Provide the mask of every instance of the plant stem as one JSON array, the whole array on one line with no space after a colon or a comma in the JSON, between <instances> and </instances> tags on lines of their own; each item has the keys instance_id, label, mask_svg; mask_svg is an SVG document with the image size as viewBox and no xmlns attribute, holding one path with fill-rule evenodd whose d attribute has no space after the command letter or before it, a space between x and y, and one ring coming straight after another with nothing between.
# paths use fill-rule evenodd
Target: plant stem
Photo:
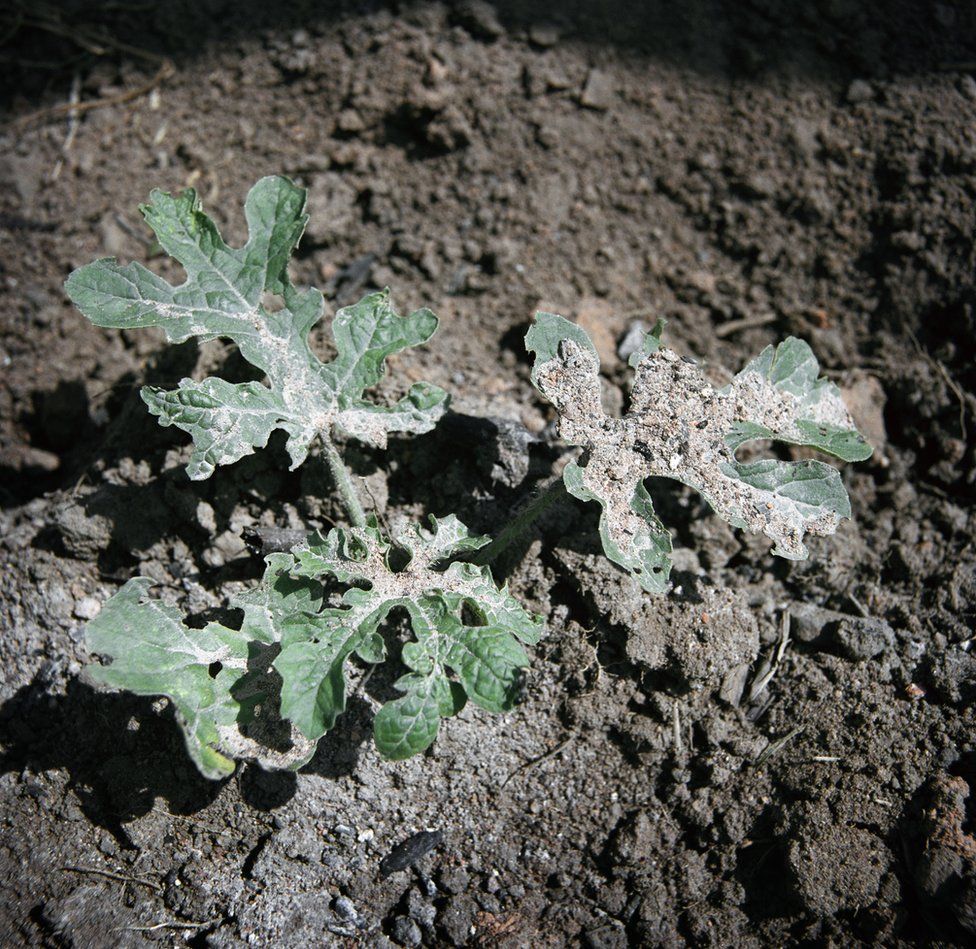
<instances>
[{"instance_id":1,"label":"plant stem","mask_svg":"<svg viewBox=\"0 0 976 949\"><path fill-rule=\"evenodd\" d=\"M355 527L364 527L366 523L366 515L355 489L351 476L336 448L327 438L321 438L322 453L328 465L335 486L338 490L343 507L351 525Z\"/></svg>"},{"instance_id":2,"label":"plant stem","mask_svg":"<svg viewBox=\"0 0 976 949\"><path fill-rule=\"evenodd\" d=\"M489 544L470 558L470 562L480 566L489 564L504 552L554 503L566 496L564 483L560 475L546 484L534 498L519 511L516 515Z\"/></svg>"}]
</instances>

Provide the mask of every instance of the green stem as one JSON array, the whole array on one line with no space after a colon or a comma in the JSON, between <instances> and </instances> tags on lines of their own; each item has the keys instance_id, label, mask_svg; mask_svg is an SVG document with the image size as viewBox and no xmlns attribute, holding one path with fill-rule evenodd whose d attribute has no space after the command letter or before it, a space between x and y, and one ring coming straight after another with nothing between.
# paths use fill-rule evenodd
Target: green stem
<instances>
[{"instance_id":1,"label":"green stem","mask_svg":"<svg viewBox=\"0 0 976 949\"><path fill-rule=\"evenodd\" d=\"M355 527L364 527L366 523L366 515L358 496L349 472L334 445L326 438L321 438L322 453L327 463L335 486L339 493L341 501L351 525Z\"/></svg>"},{"instance_id":2,"label":"green stem","mask_svg":"<svg viewBox=\"0 0 976 949\"><path fill-rule=\"evenodd\" d=\"M486 547L480 549L469 561L480 566L486 566L503 553L520 537L525 534L531 525L555 502L565 497L566 493L564 483L561 477L557 477L545 485L542 489L502 530Z\"/></svg>"}]
</instances>

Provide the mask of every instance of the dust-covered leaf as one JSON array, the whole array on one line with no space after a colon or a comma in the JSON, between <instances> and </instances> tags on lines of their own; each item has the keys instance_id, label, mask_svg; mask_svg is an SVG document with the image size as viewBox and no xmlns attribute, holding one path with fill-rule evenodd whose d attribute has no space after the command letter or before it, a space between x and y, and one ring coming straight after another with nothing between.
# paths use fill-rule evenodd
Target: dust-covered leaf
<instances>
[{"instance_id":1,"label":"dust-covered leaf","mask_svg":"<svg viewBox=\"0 0 976 949\"><path fill-rule=\"evenodd\" d=\"M410 671L396 683L403 696L386 704L375 717L375 739L380 752L388 758L402 759L426 749L435 739L441 718L456 714L467 697L488 711L507 711L515 700L519 671L529 663L522 644L538 641L542 621L526 612L506 589L497 587L486 568L449 559L487 543L487 538L472 536L454 516L432 520L430 530L417 526L389 541L372 521L362 529L335 529L294 550L296 577L331 578L349 585L338 607L328 607L292 624L294 635L273 664L282 677L282 715L294 722L307 737L314 740L329 729L345 705L345 662L354 653L373 663L383 658L386 650L377 628L392 610L400 607L408 617L416 639L404 645L401 659Z\"/></svg>"},{"instance_id":2,"label":"dust-covered leaf","mask_svg":"<svg viewBox=\"0 0 976 949\"><path fill-rule=\"evenodd\" d=\"M808 344L795 338L765 350L736 376L728 387L716 391L698 365L660 347L660 323L630 360L635 372L630 411L620 420L607 415L600 404L599 357L583 329L556 315L540 312L526 338L526 347L535 354L532 381L558 410L561 437L586 449L584 464L570 463L563 474L567 489L577 497L601 503L600 533L607 557L629 570L651 592L666 591L671 564L669 535L655 513L643 480L652 476L673 478L698 490L718 514L734 525L774 539L774 553L793 560L805 558L804 533L833 534L841 518L850 516L850 503L836 467L817 461L788 462L766 459L745 464L736 459L736 450L748 440L767 439L812 447L846 461L864 460L872 449L857 431L835 385L819 377L819 366Z\"/></svg>"},{"instance_id":3,"label":"dust-covered leaf","mask_svg":"<svg viewBox=\"0 0 976 949\"><path fill-rule=\"evenodd\" d=\"M101 259L72 272L65 285L69 297L95 325L118 328L161 326L170 341L229 337L247 360L265 374L268 384L184 379L174 391L144 386L142 397L163 425L173 425L191 434L195 447L187 470L192 479L207 479L217 465L229 464L265 445L274 429L284 429L293 469L302 463L317 435L328 439L336 431L378 447L385 446L388 432L428 432L445 411L447 394L433 384L417 383L394 405L377 405L362 398L364 391L382 378L386 356L427 341L438 326L436 317L426 308L400 318L390 304L388 291L372 293L358 303L338 311L332 324L338 355L324 365L308 346L308 332L322 316L324 301L318 289L298 290L290 282L286 266L306 226L305 192L283 177L266 177L252 187L244 208L250 236L241 249L227 246L191 188L175 196L155 190L142 211L164 250L183 266L188 279L176 288L136 262L122 266L112 258ZM276 308L268 303L269 295L282 304Z\"/></svg>"}]
</instances>

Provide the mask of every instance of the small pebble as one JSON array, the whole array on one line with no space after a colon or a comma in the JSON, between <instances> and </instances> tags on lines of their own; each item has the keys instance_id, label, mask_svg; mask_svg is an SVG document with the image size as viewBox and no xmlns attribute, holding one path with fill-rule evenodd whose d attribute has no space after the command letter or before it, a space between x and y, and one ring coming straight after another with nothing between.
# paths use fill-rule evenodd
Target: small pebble
<instances>
[{"instance_id":1,"label":"small pebble","mask_svg":"<svg viewBox=\"0 0 976 949\"><path fill-rule=\"evenodd\" d=\"M352 901L347 897L341 896L336 899L334 905L335 911L342 917L347 920L354 922L358 920L359 916Z\"/></svg>"},{"instance_id":2,"label":"small pebble","mask_svg":"<svg viewBox=\"0 0 976 949\"><path fill-rule=\"evenodd\" d=\"M600 111L606 110L611 106L615 92L612 78L606 73L593 68L588 74L579 99L581 105L587 108Z\"/></svg>"},{"instance_id":3,"label":"small pebble","mask_svg":"<svg viewBox=\"0 0 976 949\"><path fill-rule=\"evenodd\" d=\"M413 920L405 916L398 916L394 922L391 931L392 938L400 945L408 947L414 947L420 945L422 940L422 932L418 924Z\"/></svg>"},{"instance_id":4,"label":"small pebble","mask_svg":"<svg viewBox=\"0 0 976 949\"><path fill-rule=\"evenodd\" d=\"M532 44L541 48L548 48L557 44L560 38L560 30L556 25L549 23L539 23L531 26L528 33L529 39Z\"/></svg>"},{"instance_id":5,"label":"small pebble","mask_svg":"<svg viewBox=\"0 0 976 949\"><path fill-rule=\"evenodd\" d=\"M846 96L848 102L852 104L857 104L869 101L874 98L874 91L870 83L864 80L856 79L849 85Z\"/></svg>"},{"instance_id":6,"label":"small pebble","mask_svg":"<svg viewBox=\"0 0 976 949\"><path fill-rule=\"evenodd\" d=\"M412 890L408 897L407 912L409 917L423 927L431 928L434 924L436 916L436 909L431 903L424 899L421 893L416 890Z\"/></svg>"},{"instance_id":7,"label":"small pebble","mask_svg":"<svg viewBox=\"0 0 976 949\"><path fill-rule=\"evenodd\" d=\"M453 894L457 894L465 892L470 887L470 876L466 871L460 868L449 867L442 870L440 877L440 883L442 888L447 892Z\"/></svg>"},{"instance_id":8,"label":"small pebble","mask_svg":"<svg viewBox=\"0 0 976 949\"><path fill-rule=\"evenodd\" d=\"M82 620L91 620L98 616L101 611L101 604L99 600L93 597L87 596L76 601L73 612L75 617Z\"/></svg>"},{"instance_id":9,"label":"small pebble","mask_svg":"<svg viewBox=\"0 0 976 949\"><path fill-rule=\"evenodd\" d=\"M890 626L883 620L867 617L846 617L835 626L832 634L835 643L846 657L854 661L860 661L871 659L895 648L896 638Z\"/></svg>"},{"instance_id":10,"label":"small pebble","mask_svg":"<svg viewBox=\"0 0 976 949\"><path fill-rule=\"evenodd\" d=\"M214 509L210 503L204 500L200 500L197 505L195 514L197 522L202 529L212 534L216 533L216 515Z\"/></svg>"}]
</instances>

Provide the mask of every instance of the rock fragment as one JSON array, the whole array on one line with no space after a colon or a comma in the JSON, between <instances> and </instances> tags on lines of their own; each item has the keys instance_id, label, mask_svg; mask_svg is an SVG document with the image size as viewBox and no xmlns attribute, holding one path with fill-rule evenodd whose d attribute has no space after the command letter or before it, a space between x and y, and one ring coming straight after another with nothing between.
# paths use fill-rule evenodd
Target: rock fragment
<instances>
[{"instance_id":1,"label":"rock fragment","mask_svg":"<svg viewBox=\"0 0 976 949\"><path fill-rule=\"evenodd\" d=\"M587 75L585 82L579 97L580 104L587 108L598 111L604 111L610 108L613 103L615 95L615 88L612 77L607 73L597 69L591 69Z\"/></svg>"},{"instance_id":2,"label":"rock fragment","mask_svg":"<svg viewBox=\"0 0 976 949\"><path fill-rule=\"evenodd\" d=\"M530 41L533 45L544 49L555 46L559 41L561 34L559 27L554 24L544 22L531 25L528 34Z\"/></svg>"},{"instance_id":3,"label":"rock fragment","mask_svg":"<svg viewBox=\"0 0 976 949\"><path fill-rule=\"evenodd\" d=\"M455 9L454 19L470 33L477 38L489 41L497 39L505 34L505 29L499 19L495 8L489 3L484 0L462 0Z\"/></svg>"},{"instance_id":4,"label":"rock fragment","mask_svg":"<svg viewBox=\"0 0 976 949\"><path fill-rule=\"evenodd\" d=\"M846 97L848 102L852 104L858 104L870 101L874 98L874 91L871 85L867 81L860 79L856 79L852 81L847 90Z\"/></svg>"},{"instance_id":5,"label":"rock fragment","mask_svg":"<svg viewBox=\"0 0 976 949\"><path fill-rule=\"evenodd\" d=\"M846 617L834 625L831 634L834 642L845 657L854 661L862 661L879 656L887 650L894 648L896 640L894 632L884 620L868 617Z\"/></svg>"}]
</instances>

